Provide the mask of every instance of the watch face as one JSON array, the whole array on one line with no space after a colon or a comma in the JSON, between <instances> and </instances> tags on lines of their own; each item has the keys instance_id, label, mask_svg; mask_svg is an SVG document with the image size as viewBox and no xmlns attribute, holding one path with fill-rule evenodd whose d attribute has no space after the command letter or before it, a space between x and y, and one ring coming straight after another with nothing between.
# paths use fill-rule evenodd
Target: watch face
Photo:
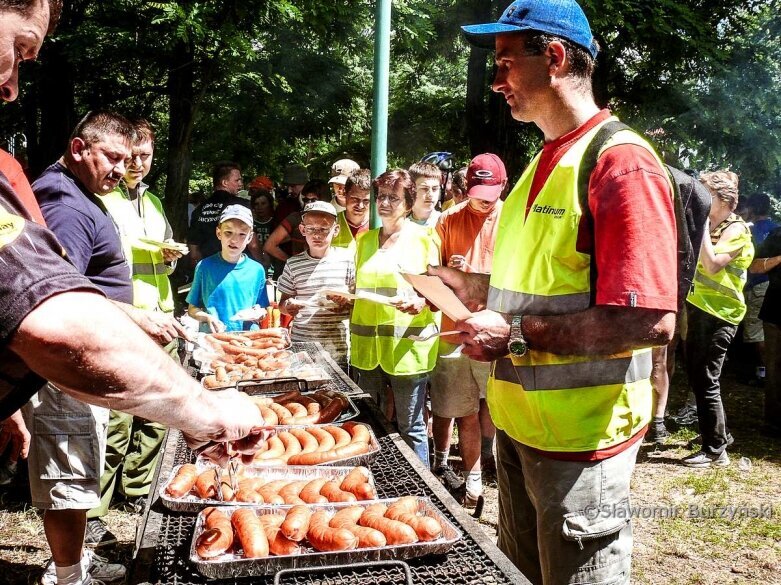
<instances>
[{"instance_id":1,"label":"watch face","mask_svg":"<svg viewBox=\"0 0 781 585\"><path fill-rule=\"evenodd\" d=\"M510 353L518 357L523 356L526 352L527 348L526 344L522 341L516 341L518 340L510 342L509 347Z\"/></svg>"}]
</instances>

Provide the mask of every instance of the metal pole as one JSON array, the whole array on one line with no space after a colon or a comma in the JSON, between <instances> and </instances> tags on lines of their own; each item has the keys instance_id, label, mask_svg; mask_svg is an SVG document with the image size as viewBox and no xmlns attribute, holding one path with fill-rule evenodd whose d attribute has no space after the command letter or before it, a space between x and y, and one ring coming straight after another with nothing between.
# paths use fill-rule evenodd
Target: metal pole
<instances>
[{"instance_id":1,"label":"metal pole","mask_svg":"<svg viewBox=\"0 0 781 585\"><path fill-rule=\"evenodd\" d=\"M375 178L387 170L387 136L388 114L389 74L391 15L391 0L377 0L376 13L374 53L374 76L372 132L371 167L371 177ZM381 224L377 212L376 201L372 196L371 209L371 228L378 228Z\"/></svg>"}]
</instances>

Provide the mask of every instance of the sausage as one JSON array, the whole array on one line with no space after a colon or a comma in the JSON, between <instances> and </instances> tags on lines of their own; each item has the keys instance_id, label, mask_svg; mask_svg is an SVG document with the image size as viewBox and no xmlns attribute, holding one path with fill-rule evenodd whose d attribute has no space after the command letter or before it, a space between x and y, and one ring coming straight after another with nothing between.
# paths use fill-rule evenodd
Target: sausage
<instances>
[{"instance_id":1,"label":"sausage","mask_svg":"<svg viewBox=\"0 0 781 585\"><path fill-rule=\"evenodd\" d=\"M305 454L313 452L317 450L319 446L318 440L306 430L299 428L294 428L289 431L300 441L301 449L301 454Z\"/></svg>"},{"instance_id":2,"label":"sausage","mask_svg":"<svg viewBox=\"0 0 781 585\"><path fill-rule=\"evenodd\" d=\"M306 430L317 440L319 447L315 450L318 452L328 451L335 448L335 440L333 436L322 428L320 427L311 427Z\"/></svg>"},{"instance_id":3,"label":"sausage","mask_svg":"<svg viewBox=\"0 0 781 585\"><path fill-rule=\"evenodd\" d=\"M353 439L353 442L359 441L369 443L371 439L371 435L367 426L363 424L350 421L348 421L341 426L350 433Z\"/></svg>"},{"instance_id":4,"label":"sausage","mask_svg":"<svg viewBox=\"0 0 781 585\"><path fill-rule=\"evenodd\" d=\"M358 539L360 548L381 547L387 545L387 540L381 532L372 528L360 526L357 523L363 513L364 509L359 506L354 506L337 511L331 519L329 525L334 528L345 528L354 534Z\"/></svg>"},{"instance_id":5,"label":"sausage","mask_svg":"<svg viewBox=\"0 0 781 585\"><path fill-rule=\"evenodd\" d=\"M233 530L230 519L221 511L213 507L205 508L202 513L205 519L204 524L204 530L198 537L196 541L196 552L202 558L207 559L216 557L225 553L233 545Z\"/></svg>"},{"instance_id":6,"label":"sausage","mask_svg":"<svg viewBox=\"0 0 781 585\"><path fill-rule=\"evenodd\" d=\"M356 496L351 493L340 489L338 481L327 481L321 489L320 494L326 497L329 502L353 502L357 500Z\"/></svg>"},{"instance_id":7,"label":"sausage","mask_svg":"<svg viewBox=\"0 0 781 585\"><path fill-rule=\"evenodd\" d=\"M284 425L288 425L292 424L292 415L288 409L282 405L277 403L273 403L268 407L272 410L277 414L279 420L279 424Z\"/></svg>"},{"instance_id":8,"label":"sausage","mask_svg":"<svg viewBox=\"0 0 781 585\"><path fill-rule=\"evenodd\" d=\"M278 495L283 498L286 504L293 504L304 503L302 499L298 495L309 482L305 480L303 481L294 481L289 483L281 489L279 491Z\"/></svg>"},{"instance_id":9,"label":"sausage","mask_svg":"<svg viewBox=\"0 0 781 585\"><path fill-rule=\"evenodd\" d=\"M221 497L222 501L230 501L235 498L235 494L233 488L231 484L230 477L227 473L221 475L220 483Z\"/></svg>"},{"instance_id":10,"label":"sausage","mask_svg":"<svg viewBox=\"0 0 781 585\"><path fill-rule=\"evenodd\" d=\"M284 499L279 495L279 491L289 483L289 480L276 480L265 484L256 490L263 497L266 503L273 504L285 504Z\"/></svg>"},{"instance_id":11,"label":"sausage","mask_svg":"<svg viewBox=\"0 0 781 585\"><path fill-rule=\"evenodd\" d=\"M260 329L246 332L245 331L244 336L252 340L264 338L279 339L281 340L284 339L284 334L281 328L268 328L264 329Z\"/></svg>"},{"instance_id":12,"label":"sausage","mask_svg":"<svg viewBox=\"0 0 781 585\"><path fill-rule=\"evenodd\" d=\"M287 538L293 541L299 542L305 538L309 529L310 521L313 511L305 505L296 505L289 510L280 528L283 535Z\"/></svg>"},{"instance_id":13,"label":"sausage","mask_svg":"<svg viewBox=\"0 0 781 585\"><path fill-rule=\"evenodd\" d=\"M286 459L294 455L296 455L302 452L302 446L300 441L295 435L288 431L284 431L276 435L282 442L285 447L285 451L281 458Z\"/></svg>"},{"instance_id":14,"label":"sausage","mask_svg":"<svg viewBox=\"0 0 781 585\"><path fill-rule=\"evenodd\" d=\"M321 510L314 513L310 520L307 536L310 543L315 549L325 552L351 550L357 548L358 544L358 538L348 530L343 528L330 528L328 516L325 511Z\"/></svg>"},{"instance_id":15,"label":"sausage","mask_svg":"<svg viewBox=\"0 0 781 585\"><path fill-rule=\"evenodd\" d=\"M197 467L193 464L186 464L181 466L176 475L169 483L166 489L166 493L174 498L178 498L188 494L193 487L198 476Z\"/></svg>"},{"instance_id":16,"label":"sausage","mask_svg":"<svg viewBox=\"0 0 781 585\"><path fill-rule=\"evenodd\" d=\"M241 508L234 511L231 517L231 523L238 538L246 558L256 558L267 557L269 554L269 542L265 531L259 520L255 511L248 508Z\"/></svg>"},{"instance_id":17,"label":"sausage","mask_svg":"<svg viewBox=\"0 0 781 585\"><path fill-rule=\"evenodd\" d=\"M291 457L288 461L288 465L318 465L329 462L359 456L369 451L369 444L362 442L354 442L346 446L326 452L303 453Z\"/></svg>"},{"instance_id":18,"label":"sausage","mask_svg":"<svg viewBox=\"0 0 781 585\"><path fill-rule=\"evenodd\" d=\"M320 491L324 484L329 480L322 478L314 479L307 483L298 495L301 499L307 503L313 504L316 503L327 503L328 501L325 496L320 495Z\"/></svg>"},{"instance_id":19,"label":"sausage","mask_svg":"<svg viewBox=\"0 0 781 585\"><path fill-rule=\"evenodd\" d=\"M388 508L383 504L375 504L367 507L364 511L359 520L359 525L376 529L383 533L389 545L404 544L414 543L418 541L418 537L414 529L408 525L402 522L383 517Z\"/></svg>"},{"instance_id":20,"label":"sausage","mask_svg":"<svg viewBox=\"0 0 781 585\"><path fill-rule=\"evenodd\" d=\"M298 400L301 396L301 391L297 389L292 391L285 393L272 397L273 402L279 404L284 404L291 401Z\"/></svg>"},{"instance_id":21,"label":"sausage","mask_svg":"<svg viewBox=\"0 0 781 585\"><path fill-rule=\"evenodd\" d=\"M259 504L265 503L263 498L256 490L249 488L240 488L236 493L236 501L241 502Z\"/></svg>"},{"instance_id":22,"label":"sausage","mask_svg":"<svg viewBox=\"0 0 781 585\"><path fill-rule=\"evenodd\" d=\"M217 381L215 375L208 375L204 377L203 382L204 387L208 389L218 388L221 384Z\"/></svg>"},{"instance_id":23,"label":"sausage","mask_svg":"<svg viewBox=\"0 0 781 585\"><path fill-rule=\"evenodd\" d=\"M194 485L197 495L202 499L215 499L217 496L217 492L218 486L214 468L210 468L200 474L197 478Z\"/></svg>"},{"instance_id":24,"label":"sausage","mask_svg":"<svg viewBox=\"0 0 781 585\"><path fill-rule=\"evenodd\" d=\"M418 507L417 500L414 496L408 496L400 499L389 506L385 514L386 518L403 522L412 527L421 541L429 541L436 540L442 533L442 527L436 519L428 516L417 516Z\"/></svg>"},{"instance_id":25,"label":"sausage","mask_svg":"<svg viewBox=\"0 0 781 585\"><path fill-rule=\"evenodd\" d=\"M370 472L366 467L358 466L348 473L342 481L339 487L343 490L354 494L358 499L363 500L376 499L377 494L375 489L369 482Z\"/></svg>"},{"instance_id":26,"label":"sausage","mask_svg":"<svg viewBox=\"0 0 781 585\"><path fill-rule=\"evenodd\" d=\"M335 440L335 444L334 448L339 448L348 445L352 441L352 437L349 432L340 427L334 425L331 425L323 427L324 430L333 436Z\"/></svg>"},{"instance_id":27,"label":"sausage","mask_svg":"<svg viewBox=\"0 0 781 585\"><path fill-rule=\"evenodd\" d=\"M326 406L321 409L319 415L318 423L330 423L339 418L339 417L348 405L346 401L340 397L334 399Z\"/></svg>"},{"instance_id":28,"label":"sausage","mask_svg":"<svg viewBox=\"0 0 781 585\"><path fill-rule=\"evenodd\" d=\"M298 402L293 401L289 401L284 403L285 408L289 410L294 419L301 417L306 417L308 413L305 406Z\"/></svg>"},{"instance_id":29,"label":"sausage","mask_svg":"<svg viewBox=\"0 0 781 585\"><path fill-rule=\"evenodd\" d=\"M274 458L270 459L253 459L252 465L256 467L279 467L287 465L287 460L280 458Z\"/></svg>"},{"instance_id":30,"label":"sausage","mask_svg":"<svg viewBox=\"0 0 781 585\"><path fill-rule=\"evenodd\" d=\"M263 358L268 357L276 348L262 348L238 346L227 344L221 346L223 351L228 354L237 355L243 355L241 354Z\"/></svg>"},{"instance_id":31,"label":"sausage","mask_svg":"<svg viewBox=\"0 0 781 585\"><path fill-rule=\"evenodd\" d=\"M299 554L301 550L300 546L295 542L288 539L281 533L280 527L286 516L280 514L264 514L259 517L261 523L266 533L269 544L270 552L274 555L284 556L288 555Z\"/></svg>"},{"instance_id":32,"label":"sausage","mask_svg":"<svg viewBox=\"0 0 781 585\"><path fill-rule=\"evenodd\" d=\"M278 436L271 436L267 442L268 447L266 450L258 452L254 457L255 460L259 459L262 460L282 458L285 452L285 446Z\"/></svg>"},{"instance_id":33,"label":"sausage","mask_svg":"<svg viewBox=\"0 0 781 585\"><path fill-rule=\"evenodd\" d=\"M276 412L266 406L259 407L261 415L263 419L266 426L275 426L279 424L279 418Z\"/></svg>"}]
</instances>

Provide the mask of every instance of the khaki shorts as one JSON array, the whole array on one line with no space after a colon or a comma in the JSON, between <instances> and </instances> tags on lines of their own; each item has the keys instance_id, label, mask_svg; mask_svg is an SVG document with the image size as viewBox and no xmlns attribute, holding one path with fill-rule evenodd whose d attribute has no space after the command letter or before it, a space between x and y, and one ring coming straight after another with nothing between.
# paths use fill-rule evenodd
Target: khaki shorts
<instances>
[{"instance_id":1,"label":"khaki shorts","mask_svg":"<svg viewBox=\"0 0 781 585\"><path fill-rule=\"evenodd\" d=\"M769 283L770 282L764 282L745 290L745 300L747 307L747 311L743 321L743 341L746 343L755 343L764 342L764 337L763 324L759 317L759 313L761 309Z\"/></svg>"},{"instance_id":2,"label":"khaki shorts","mask_svg":"<svg viewBox=\"0 0 781 585\"><path fill-rule=\"evenodd\" d=\"M436 366L431 375L431 388L430 393L432 413L437 416L444 418L459 418L476 414L479 410L479 399L485 399L491 364L472 360L466 356L462 356L455 358L449 358L438 355ZM456 346L440 342L440 354L447 353Z\"/></svg>"},{"instance_id":3,"label":"khaki shorts","mask_svg":"<svg viewBox=\"0 0 781 585\"><path fill-rule=\"evenodd\" d=\"M46 384L23 408L25 421L31 434L31 445L28 464L32 503L36 508L57 510L70 509L81 509L88 510L100 504L100 491L99 482L104 466L109 409L89 405L61 392L50 384Z\"/></svg>"}]
</instances>

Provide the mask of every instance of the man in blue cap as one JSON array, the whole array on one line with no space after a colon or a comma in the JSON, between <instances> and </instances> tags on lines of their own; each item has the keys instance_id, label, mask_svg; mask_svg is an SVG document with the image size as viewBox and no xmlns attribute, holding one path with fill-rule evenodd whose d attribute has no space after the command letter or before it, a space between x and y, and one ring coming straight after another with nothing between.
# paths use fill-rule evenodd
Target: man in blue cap
<instances>
[{"instance_id":1,"label":"man in blue cap","mask_svg":"<svg viewBox=\"0 0 781 585\"><path fill-rule=\"evenodd\" d=\"M469 42L494 49L497 68L492 90L503 94L516 120L535 123L544 133L544 145L507 198L500 218L491 275L463 274L440 266L429 271L442 277L476 313L455 325L468 356L493 363L486 397L497 429L497 473L499 488L498 545L533 583L629 583L632 544L628 487L638 449L652 415L651 347L666 344L673 334L677 304L676 236L671 185L660 159L645 139L630 131L619 131L602 151L585 183L577 179L590 141L613 116L595 103L591 80L598 48L585 15L575 0L519 0L510 5L496 23L462 27Z\"/></svg>"}]
</instances>

